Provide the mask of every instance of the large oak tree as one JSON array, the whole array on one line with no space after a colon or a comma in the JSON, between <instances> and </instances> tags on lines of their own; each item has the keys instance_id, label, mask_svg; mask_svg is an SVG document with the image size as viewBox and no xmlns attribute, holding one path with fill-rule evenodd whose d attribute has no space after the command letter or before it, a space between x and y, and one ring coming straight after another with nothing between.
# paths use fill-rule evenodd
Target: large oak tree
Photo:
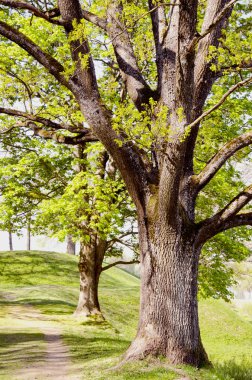
<instances>
[{"instance_id":1,"label":"large oak tree","mask_svg":"<svg viewBox=\"0 0 252 380\"><path fill-rule=\"evenodd\" d=\"M26 2L2 0L0 4L6 7L7 11L0 22L0 33L4 38L17 44L39 63L63 86L74 96L85 119L82 136L85 140L97 138L101 141L119 169L137 209L142 268L140 317L137 335L124 357L129 359L161 354L176 363L202 364L208 360L201 342L198 320L197 299L197 278L199 258L202 247L207 241L219 233L232 228L252 224L252 213L246 207L252 198L252 186L248 186L209 217L196 222L195 211L197 198L225 164L235 153L252 144L252 133L249 129L227 141L210 159L199 173L195 171L194 162L196 145L203 121L221 106L231 94L250 83L249 71L251 60L246 52L238 58L229 45L229 36L237 33L230 23L235 0L182 0L169 3L149 0L139 2L114 0L107 2L93 1L88 6L77 0L59 0L57 4L46 2L46 10L40 1ZM66 48L70 53L70 70L65 68L67 62L59 62L57 50L62 43L60 39L49 47L40 45L34 29L15 25L11 17L15 9L20 11L24 18L31 14L58 28L64 29L68 38ZM102 62L111 68L118 67L120 74L117 78L122 88L119 101L113 105L106 91L99 86L93 59L99 48ZM227 77L228 90L211 106L205 108L215 82L223 76ZM220 42L225 46L225 37L229 51L231 64L222 63L218 53ZM244 41L248 38L238 17L235 18L240 39ZM100 40L93 39L92 28L87 27L91 23L99 29ZM19 117L16 111L2 107L0 112ZM239 82L232 71L244 69ZM105 48L108 59L103 58ZM148 48L152 43L155 49ZM111 45L113 52L110 58Z\"/></svg>"}]
</instances>

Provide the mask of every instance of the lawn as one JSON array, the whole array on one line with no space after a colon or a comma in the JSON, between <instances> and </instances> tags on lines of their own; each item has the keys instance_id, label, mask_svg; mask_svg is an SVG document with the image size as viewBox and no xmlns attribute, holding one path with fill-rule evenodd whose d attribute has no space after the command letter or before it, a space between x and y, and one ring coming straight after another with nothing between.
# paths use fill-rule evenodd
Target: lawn
<instances>
[{"instance_id":1,"label":"lawn","mask_svg":"<svg viewBox=\"0 0 252 380\"><path fill-rule=\"evenodd\" d=\"M43 358L45 344L41 331L31 329L28 334L22 333L22 321L13 322L15 329L6 329L10 324L8 311L14 307L20 308L28 304L33 306L41 312L47 320L61 330L62 337L71 350L72 360L82 375L82 379L126 379L178 379L187 376L191 379L198 380L218 379L222 380L252 380L252 359L251 355L252 339L252 317L240 315L233 306L222 301L212 300L200 301L200 320L203 343L214 365L214 369L193 370L186 367L176 369L168 365L163 358L153 359L118 367L120 358L129 345L135 334L137 325L139 297L139 280L120 269L112 268L102 274L100 290L101 307L106 318L106 322L100 322L92 319L85 322L72 316L78 298L78 283L77 258L69 255L50 252L26 251L0 252L0 329L1 379L15 379L15 366L19 364L21 352L34 362L39 354ZM4 365L7 357L9 366Z\"/></svg>"}]
</instances>

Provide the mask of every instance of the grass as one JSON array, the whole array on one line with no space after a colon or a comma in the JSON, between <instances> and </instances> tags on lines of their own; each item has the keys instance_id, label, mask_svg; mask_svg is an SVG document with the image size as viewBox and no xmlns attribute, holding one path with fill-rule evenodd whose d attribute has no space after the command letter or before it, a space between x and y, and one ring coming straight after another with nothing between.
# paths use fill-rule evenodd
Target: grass
<instances>
[{"instance_id":1,"label":"grass","mask_svg":"<svg viewBox=\"0 0 252 380\"><path fill-rule=\"evenodd\" d=\"M0 358L1 356L0 365L0 379L15 379L17 371L22 368L22 363L26 363L27 366L39 361L43 361L45 357L46 345L43 334L39 331L31 327L27 330L25 323L17 318L9 317L10 307L14 313L14 311L20 311L16 306L10 305L9 306L2 304L0 308Z\"/></svg>"},{"instance_id":2,"label":"grass","mask_svg":"<svg viewBox=\"0 0 252 380\"><path fill-rule=\"evenodd\" d=\"M102 309L106 317L106 322L100 323L91 319L85 322L71 317L77 302L78 288L77 258L69 255L34 251L30 251L0 252L0 335L0 352L4 359L0 368L1 379L15 379L13 375L14 363L20 361L18 350L23 345L27 351L27 355L31 361L35 361L38 355L43 355L45 343L40 331L31 329L25 333L20 320L17 330L5 326L13 326L7 311L14 307L22 308L26 304L32 305L41 311L51 322L61 329L64 341L69 345L72 355L72 361L83 375L83 379L113 380L142 379L177 379L186 375L193 380L252 380L252 360L251 356L252 338L252 317L246 316L246 318L231 305L221 301L211 300L200 301L200 315L201 331L204 345L214 365L214 369L207 369L197 370L187 367L183 367L178 371L172 367L167 367L167 363L163 360L146 360L139 363L131 363L122 367L114 368L119 362L119 358L128 347L136 332L139 300L139 280L133 276L117 268L112 268L101 275L100 297ZM11 365L3 365L7 356ZM37 352L33 352L34 343L37 348Z\"/></svg>"}]
</instances>

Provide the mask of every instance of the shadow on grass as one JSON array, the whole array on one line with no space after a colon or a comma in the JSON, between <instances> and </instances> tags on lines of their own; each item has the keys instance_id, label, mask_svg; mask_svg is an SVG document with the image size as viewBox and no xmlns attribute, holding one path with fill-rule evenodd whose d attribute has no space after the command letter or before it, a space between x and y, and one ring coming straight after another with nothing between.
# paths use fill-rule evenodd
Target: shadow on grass
<instances>
[{"instance_id":1,"label":"shadow on grass","mask_svg":"<svg viewBox=\"0 0 252 380\"><path fill-rule=\"evenodd\" d=\"M247 361L244 361L238 364L232 361L227 361L229 362L225 362L222 364L218 364L214 366L215 370L218 375L220 380L251 380L252 378L252 363Z\"/></svg>"},{"instance_id":2,"label":"shadow on grass","mask_svg":"<svg viewBox=\"0 0 252 380\"><path fill-rule=\"evenodd\" d=\"M89 361L100 358L99 359L108 357L119 357L125 350L129 345L130 341L126 340L109 338L107 336L103 338L99 337L90 337L88 338L75 335L64 335L64 341L71 347L73 347L72 355L75 360L80 360Z\"/></svg>"},{"instance_id":3,"label":"shadow on grass","mask_svg":"<svg viewBox=\"0 0 252 380\"><path fill-rule=\"evenodd\" d=\"M44 353L42 349L44 345L44 338L43 334L37 333L19 333L17 332L13 333L5 332L7 333L0 332L0 354L1 358L0 365L0 369L1 373L7 371L6 374L11 370L15 371L16 369L24 364L27 365L34 362L38 363L44 361Z\"/></svg>"},{"instance_id":4,"label":"shadow on grass","mask_svg":"<svg viewBox=\"0 0 252 380\"><path fill-rule=\"evenodd\" d=\"M5 333L1 332L0 335L0 348L9 346L10 345L14 345L22 343L44 341L44 335L40 333L16 333L18 332L12 333L7 332Z\"/></svg>"},{"instance_id":5,"label":"shadow on grass","mask_svg":"<svg viewBox=\"0 0 252 380\"><path fill-rule=\"evenodd\" d=\"M55 283L63 283L67 285L70 282L78 281L78 274L77 261L73 260L66 255L62 255L51 252L29 251L31 252L23 251L13 251L13 260L10 260L11 257L10 252L0 252L1 256L0 268L1 270L1 279L2 283L12 283L20 286L20 284L32 285L46 282L47 277L48 278Z\"/></svg>"},{"instance_id":6,"label":"shadow on grass","mask_svg":"<svg viewBox=\"0 0 252 380\"><path fill-rule=\"evenodd\" d=\"M0 305L11 305L11 306L28 304L33 305L55 305L59 304L66 305L74 307L76 305L73 303L60 300L53 300L41 299L23 298L19 300L12 300L4 299L0 299Z\"/></svg>"}]
</instances>

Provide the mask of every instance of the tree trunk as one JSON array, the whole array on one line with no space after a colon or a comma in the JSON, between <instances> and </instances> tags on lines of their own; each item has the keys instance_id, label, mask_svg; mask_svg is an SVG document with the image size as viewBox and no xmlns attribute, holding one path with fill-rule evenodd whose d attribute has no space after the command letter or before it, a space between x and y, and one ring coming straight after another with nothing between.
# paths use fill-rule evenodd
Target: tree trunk
<instances>
[{"instance_id":1,"label":"tree trunk","mask_svg":"<svg viewBox=\"0 0 252 380\"><path fill-rule=\"evenodd\" d=\"M180 228L162 220L149 222L145 220L140 221L139 229L141 252L141 277L142 281L141 289L140 317L137 335L126 354L125 360L138 359L151 355L161 355L167 357L170 362L188 364L199 366L209 362L201 342L198 318L197 293L197 278L199 254L199 250L195 248L195 234L193 230L185 226Z\"/></svg>"},{"instance_id":2,"label":"tree trunk","mask_svg":"<svg viewBox=\"0 0 252 380\"><path fill-rule=\"evenodd\" d=\"M72 237L73 236L69 235L67 237L67 253L71 255L75 255L76 250L75 249L76 246L74 240L73 242Z\"/></svg>"},{"instance_id":3,"label":"tree trunk","mask_svg":"<svg viewBox=\"0 0 252 380\"><path fill-rule=\"evenodd\" d=\"M30 251L31 249L31 233L30 226L30 222L28 222L27 229L27 250Z\"/></svg>"},{"instance_id":4,"label":"tree trunk","mask_svg":"<svg viewBox=\"0 0 252 380\"><path fill-rule=\"evenodd\" d=\"M12 251L13 251L13 245L12 234L11 230L8 231L9 237L9 250Z\"/></svg>"},{"instance_id":5,"label":"tree trunk","mask_svg":"<svg viewBox=\"0 0 252 380\"><path fill-rule=\"evenodd\" d=\"M79 264L80 282L80 288L78 305L74 314L75 316L88 317L94 315L99 316L103 318L100 308L98 296L98 288L99 280L102 268L102 263L106 249L106 241L100 241L96 238L95 240L91 238L91 242L88 244L81 243L80 250Z\"/></svg>"}]
</instances>

